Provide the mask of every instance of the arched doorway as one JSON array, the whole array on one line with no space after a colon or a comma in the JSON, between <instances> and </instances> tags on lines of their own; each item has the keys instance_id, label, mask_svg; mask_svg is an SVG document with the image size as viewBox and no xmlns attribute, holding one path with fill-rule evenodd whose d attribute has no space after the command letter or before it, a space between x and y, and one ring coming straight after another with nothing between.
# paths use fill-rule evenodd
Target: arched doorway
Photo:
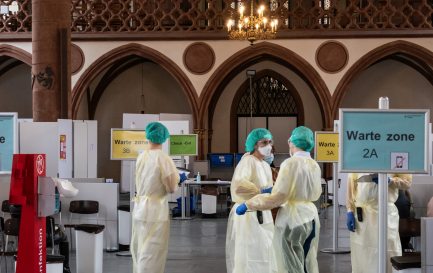
<instances>
[{"instance_id":1,"label":"arched doorway","mask_svg":"<svg viewBox=\"0 0 433 273\"><path fill-rule=\"evenodd\" d=\"M0 112L17 112L19 118L27 118L31 119L33 115L32 110L32 98L31 75L31 54L23 50L13 46L7 45L0 45Z\"/></svg>"},{"instance_id":2,"label":"arched doorway","mask_svg":"<svg viewBox=\"0 0 433 273\"><path fill-rule=\"evenodd\" d=\"M260 127L269 129L275 136L274 143L276 147L285 147L287 143L286 135L296 126L304 124L304 112L302 100L297 91L295 86L286 78L273 70L265 69L256 74L252 82L252 88L253 92L250 92L250 83L247 79L238 90L233 101L231 109L231 128L230 133L231 137L230 148L231 152L244 152L244 143L247 135L252 128Z\"/></svg>"},{"instance_id":3,"label":"arched doorway","mask_svg":"<svg viewBox=\"0 0 433 273\"><path fill-rule=\"evenodd\" d=\"M426 108L430 109L433 105L433 92L430 91L433 86L433 53L430 51L416 44L400 40L386 44L375 49L364 56L351 67L340 82L333 97L333 116L338 119L338 109L343 107L358 108L377 108L377 101L380 96L388 96L390 99L390 104L391 108Z\"/></svg>"},{"instance_id":4,"label":"arched doorway","mask_svg":"<svg viewBox=\"0 0 433 273\"><path fill-rule=\"evenodd\" d=\"M233 129L227 121L230 120L230 113L227 109L227 104L232 105L234 93L246 79L245 74L246 69L254 68L258 71L272 67L277 66L275 70L286 77L290 77L306 91L300 92L300 96L305 95L311 103L311 107L319 113L313 117L320 121L320 126L317 130L331 127L332 121L330 98L330 94L323 80L312 66L305 60L295 53L284 47L268 42L262 42L241 50L228 59L215 71L206 84L200 98L200 128L207 132L207 142L204 137L201 143L201 149L204 153L211 152L222 152L225 146L225 153L228 148L234 149L230 142L230 137L223 141L217 140L219 132L224 132L226 135L228 131ZM223 128L219 124L222 122L216 122L214 118L221 115L224 116L224 123L229 125ZM309 125L310 117L305 117L305 125Z\"/></svg>"},{"instance_id":5,"label":"arched doorway","mask_svg":"<svg viewBox=\"0 0 433 273\"><path fill-rule=\"evenodd\" d=\"M118 65L123 60L138 57L157 64L169 73L181 87L188 101L188 103L194 118L194 123L197 123L198 103L197 94L191 82L182 70L171 60L157 51L146 46L134 43L130 43L119 47L110 51L99 58L85 71L74 86L72 96L72 114L74 118L77 114L80 102L87 95L87 90L92 82L105 71L109 69L116 70L113 65ZM117 71L121 71L118 68Z\"/></svg>"},{"instance_id":6,"label":"arched doorway","mask_svg":"<svg viewBox=\"0 0 433 273\"><path fill-rule=\"evenodd\" d=\"M91 65L82 76L74 89L73 100L73 115L75 119L93 119L98 121L98 176L114 178L118 182L121 172L121 162L110 160L110 128L121 128L123 124L123 113L141 114L158 114L163 113L188 114L195 117L196 109L196 94L190 82L179 68L169 59L152 49L136 44L129 44L111 51L100 58Z\"/></svg>"}]
</instances>

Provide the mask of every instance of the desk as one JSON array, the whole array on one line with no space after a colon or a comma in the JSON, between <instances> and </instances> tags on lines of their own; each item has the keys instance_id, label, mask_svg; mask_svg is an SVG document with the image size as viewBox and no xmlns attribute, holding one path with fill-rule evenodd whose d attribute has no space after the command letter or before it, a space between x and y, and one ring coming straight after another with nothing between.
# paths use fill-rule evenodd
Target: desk
<instances>
[{"instance_id":1,"label":"desk","mask_svg":"<svg viewBox=\"0 0 433 273\"><path fill-rule=\"evenodd\" d=\"M182 212L181 217L175 218L176 219L183 220L187 220L191 219L190 216L190 188L199 186L199 187L207 185L211 185L219 187L230 187L231 183L230 181L202 181L198 183L192 180L186 180L185 182L181 183L181 210ZM189 198L184 198L187 197Z\"/></svg>"}]
</instances>

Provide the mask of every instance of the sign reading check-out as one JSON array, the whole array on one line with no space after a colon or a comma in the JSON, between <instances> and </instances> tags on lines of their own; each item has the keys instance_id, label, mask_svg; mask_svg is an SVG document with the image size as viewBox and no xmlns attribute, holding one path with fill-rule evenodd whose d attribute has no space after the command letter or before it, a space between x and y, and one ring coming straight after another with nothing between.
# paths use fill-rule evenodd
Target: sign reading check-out
<instances>
[{"instance_id":1,"label":"sign reading check-out","mask_svg":"<svg viewBox=\"0 0 433 273\"><path fill-rule=\"evenodd\" d=\"M429 110L388 110L366 109L340 109L340 120L341 124L340 131L340 168L341 172L366 172L389 173L427 173L428 169L428 138Z\"/></svg>"},{"instance_id":2,"label":"sign reading check-out","mask_svg":"<svg viewBox=\"0 0 433 273\"><path fill-rule=\"evenodd\" d=\"M196 156L198 153L198 135L196 134L181 134L179 135L170 135L169 144L169 152L170 156Z\"/></svg>"}]
</instances>

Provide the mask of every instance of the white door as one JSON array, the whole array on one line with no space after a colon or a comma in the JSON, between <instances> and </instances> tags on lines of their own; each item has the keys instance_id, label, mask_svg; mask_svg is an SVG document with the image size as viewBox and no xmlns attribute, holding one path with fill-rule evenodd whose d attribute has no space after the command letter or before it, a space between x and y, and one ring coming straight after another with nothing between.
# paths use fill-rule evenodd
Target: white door
<instances>
[{"instance_id":1,"label":"white door","mask_svg":"<svg viewBox=\"0 0 433 273\"><path fill-rule=\"evenodd\" d=\"M243 153L245 152L245 144L246 138L252 129L259 128L266 128L267 118L265 117L253 117L251 121L252 125L250 123L250 117L238 117L238 152Z\"/></svg>"}]
</instances>

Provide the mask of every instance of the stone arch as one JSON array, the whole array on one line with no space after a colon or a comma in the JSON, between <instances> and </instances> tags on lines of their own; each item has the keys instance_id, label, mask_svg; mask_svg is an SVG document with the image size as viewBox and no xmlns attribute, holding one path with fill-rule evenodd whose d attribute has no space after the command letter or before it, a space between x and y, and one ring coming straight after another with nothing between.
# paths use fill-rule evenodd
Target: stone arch
<instances>
[{"instance_id":1,"label":"stone arch","mask_svg":"<svg viewBox=\"0 0 433 273\"><path fill-rule=\"evenodd\" d=\"M5 44L1 44L3 45L0 45L0 56L5 56L14 58L30 66L32 65L32 54L24 50L14 46Z\"/></svg>"},{"instance_id":2,"label":"stone arch","mask_svg":"<svg viewBox=\"0 0 433 273\"><path fill-rule=\"evenodd\" d=\"M246 79L236 92L230 108L230 152L237 152L238 148L237 138L238 126L237 114L238 106L240 102L241 98L249 87L249 79ZM304 125L304 109L301 97L296 88L289 80L279 73L273 70L269 69L265 69L258 72L255 77L259 79L264 76L271 76L279 81L284 84L288 88L288 92L295 102L298 109L298 125Z\"/></svg>"},{"instance_id":3,"label":"stone arch","mask_svg":"<svg viewBox=\"0 0 433 273\"><path fill-rule=\"evenodd\" d=\"M199 123L200 129L205 129L207 120L209 123L209 135L211 135L211 121L216 104L226 85L238 74L243 70L252 65L262 61L269 60L288 67L298 74L310 87L314 94L320 107L324 127L331 128L333 122L331 110L331 96L325 83L316 70L303 58L294 52L286 48L276 44L268 42L262 42L248 47L237 52L221 64L211 76L204 87L200 97L199 118ZM201 152L204 148L203 140L201 143ZM210 139L208 139L208 147L210 144Z\"/></svg>"},{"instance_id":4,"label":"stone arch","mask_svg":"<svg viewBox=\"0 0 433 273\"><path fill-rule=\"evenodd\" d=\"M113 65L117 61L125 58L138 56L158 64L174 77L181 87L186 96L189 103L195 124L197 123L198 107L198 99L196 91L191 82L184 72L179 67L176 63L161 53L149 47L135 43L130 43L116 48L106 53L100 57L87 68L81 76L75 85L72 94L72 118L76 117L80 102L88 87L95 78L106 69Z\"/></svg>"},{"instance_id":5,"label":"stone arch","mask_svg":"<svg viewBox=\"0 0 433 273\"><path fill-rule=\"evenodd\" d=\"M395 54L402 54L414 60L419 63L422 63L425 69L432 71L431 75L433 78L433 70L430 68L433 67L433 52L419 45L403 40L398 40L383 45L372 50L359 59L356 63L353 64L340 81L332 97L332 117L337 119L339 109L344 97L349 90L351 84L363 71L372 65L385 58L390 57Z\"/></svg>"}]
</instances>

